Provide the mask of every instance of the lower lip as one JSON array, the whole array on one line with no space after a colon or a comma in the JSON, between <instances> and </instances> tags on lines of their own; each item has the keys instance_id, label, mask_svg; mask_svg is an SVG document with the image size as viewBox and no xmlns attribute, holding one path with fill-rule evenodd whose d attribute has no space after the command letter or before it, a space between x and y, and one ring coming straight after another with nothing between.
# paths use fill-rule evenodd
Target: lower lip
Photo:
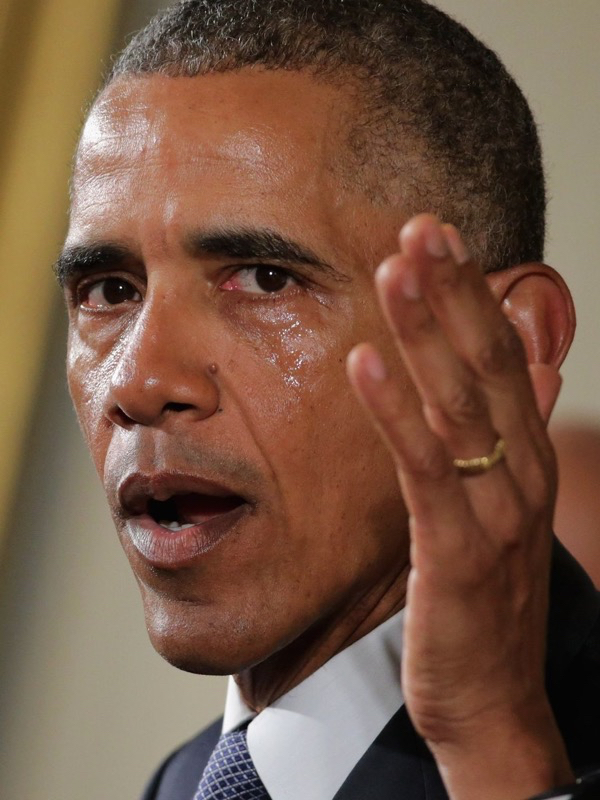
<instances>
[{"instance_id":1,"label":"lower lip","mask_svg":"<svg viewBox=\"0 0 600 800\"><path fill-rule=\"evenodd\" d=\"M178 531L171 531L161 526L149 514L127 520L126 531L128 536L137 552L151 565L157 568L174 569L190 566L201 557L209 553L230 533L234 530L243 517L247 515L250 507L246 502L230 511L215 516L197 525Z\"/></svg>"}]
</instances>

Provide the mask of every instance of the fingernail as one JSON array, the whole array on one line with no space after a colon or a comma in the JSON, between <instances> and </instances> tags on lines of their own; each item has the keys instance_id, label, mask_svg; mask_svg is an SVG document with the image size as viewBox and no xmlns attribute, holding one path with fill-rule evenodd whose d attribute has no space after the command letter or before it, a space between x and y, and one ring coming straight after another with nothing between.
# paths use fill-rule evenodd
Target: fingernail
<instances>
[{"instance_id":1,"label":"fingernail","mask_svg":"<svg viewBox=\"0 0 600 800\"><path fill-rule=\"evenodd\" d=\"M448 224L443 226L443 228L450 251L454 259L458 265L465 265L470 259L470 254L465 245L461 236L456 227L450 224Z\"/></svg>"},{"instance_id":2,"label":"fingernail","mask_svg":"<svg viewBox=\"0 0 600 800\"><path fill-rule=\"evenodd\" d=\"M432 224L427 231L425 239L426 250L433 257L441 259L448 257L450 254L448 243L440 225L438 224Z\"/></svg>"},{"instance_id":3,"label":"fingernail","mask_svg":"<svg viewBox=\"0 0 600 800\"><path fill-rule=\"evenodd\" d=\"M387 377L387 371L381 357L377 351L371 350L365 358L365 366L370 378L377 382L383 382Z\"/></svg>"}]
</instances>

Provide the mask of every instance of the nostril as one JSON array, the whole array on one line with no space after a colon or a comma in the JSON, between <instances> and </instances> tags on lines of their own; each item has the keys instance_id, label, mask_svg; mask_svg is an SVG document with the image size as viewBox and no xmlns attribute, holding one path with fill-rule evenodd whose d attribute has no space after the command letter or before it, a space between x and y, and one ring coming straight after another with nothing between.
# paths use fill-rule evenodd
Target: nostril
<instances>
[{"instance_id":1,"label":"nostril","mask_svg":"<svg viewBox=\"0 0 600 800\"><path fill-rule=\"evenodd\" d=\"M163 410L167 411L181 412L195 408L192 404L178 403L174 402L170 402L165 405Z\"/></svg>"},{"instance_id":2,"label":"nostril","mask_svg":"<svg viewBox=\"0 0 600 800\"><path fill-rule=\"evenodd\" d=\"M125 412L120 407L116 407L110 411L109 415L108 415L111 422L123 428L128 429L135 425L136 421Z\"/></svg>"}]
</instances>

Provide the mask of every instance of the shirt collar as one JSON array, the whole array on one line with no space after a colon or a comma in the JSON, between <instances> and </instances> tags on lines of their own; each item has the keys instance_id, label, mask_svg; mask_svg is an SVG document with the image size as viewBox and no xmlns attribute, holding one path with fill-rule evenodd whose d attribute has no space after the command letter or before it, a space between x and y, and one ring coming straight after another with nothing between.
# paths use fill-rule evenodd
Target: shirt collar
<instances>
[{"instance_id":1,"label":"shirt collar","mask_svg":"<svg viewBox=\"0 0 600 800\"><path fill-rule=\"evenodd\" d=\"M404 702L400 682L400 656L404 611L400 612L338 654L300 684L257 715L246 706L233 679L229 680L223 727L225 733L251 720L248 729L248 746L255 766L272 800L331 800L361 757Z\"/></svg>"}]
</instances>

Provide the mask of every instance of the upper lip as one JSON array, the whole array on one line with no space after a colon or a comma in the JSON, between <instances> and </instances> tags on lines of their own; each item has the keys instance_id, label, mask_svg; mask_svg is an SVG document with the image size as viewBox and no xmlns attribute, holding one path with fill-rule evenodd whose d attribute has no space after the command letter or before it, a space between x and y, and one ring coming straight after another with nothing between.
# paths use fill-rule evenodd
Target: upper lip
<instances>
[{"instance_id":1,"label":"upper lip","mask_svg":"<svg viewBox=\"0 0 600 800\"><path fill-rule=\"evenodd\" d=\"M118 486L118 500L125 517L135 517L147 513L149 500L167 500L173 496L191 493L221 497L239 497L242 502L249 502L245 497L225 483L208 479L191 474L175 472L150 473L133 473L124 478Z\"/></svg>"}]
</instances>

